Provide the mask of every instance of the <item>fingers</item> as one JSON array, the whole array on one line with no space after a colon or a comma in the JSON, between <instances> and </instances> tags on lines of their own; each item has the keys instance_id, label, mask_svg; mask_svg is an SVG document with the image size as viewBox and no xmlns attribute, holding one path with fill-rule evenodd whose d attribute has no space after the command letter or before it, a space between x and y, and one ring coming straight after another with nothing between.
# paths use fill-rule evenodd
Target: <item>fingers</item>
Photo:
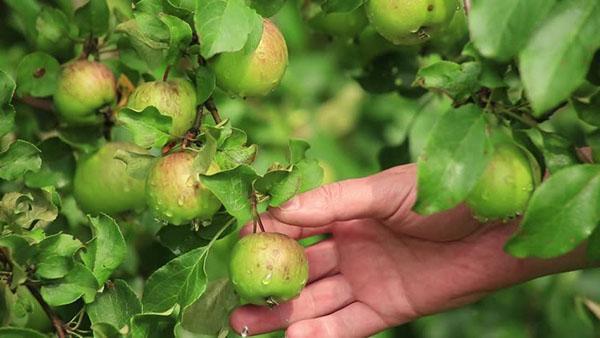
<instances>
[{"instance_id":1,"label":"fingers","mask_svg":"<svg viewBox=\"0 0 600 338\"><path fill-rule=\"evenodd\" d=\"M291 338L326 337L367 337L384 329L389 326L375 311L368 306L359 302L355 302L340 310L329 315L318 318L300 321L291 325L286 332L286 337Z\"/></svg>"},{"instance_id":2,"label":"fingers","mask_svg":"<svg viewBox=\"0 0 600 338\"><path fill-rule=\"evenodd\" d=\"M339 260L338 253L333 240L329 239L321 242L310 247L305 250L308 259L309 267L309 282L319 279L325 276L333 275L339 271L338 268Z\"/></svg>"},{"instance_id":3,"label":"fingers","mask_svg":"<svg viewBox=\"0 0 600 338\"><path fill-rule=\"evenodd\" d=\"M344 181L326 185L298 196L289 201L279 208L270 209L271 216L283 223L302 226L313 227L323 226L339 221L366 218L386 219L405 216L411 209L416 196L416 165L407 165L394 168L369 177Z\"/></svg>"},{"instance_id":4,"label":"fingers","mask_svg":"<svg viewBox=\"0 0 600 338\"><path fill-rule=\"evenodd\" d=\"M273 331L279 329L286 327L295 322L307 319L319 317L333 312L351 303L353 299L351 288L347 281L340 275L336 275L311 284L304 289L299 297L289 302L282 304L271 309L265 307L249 306L241 307L234 311L230 319L231 325L237 332L241 332L246 327L250 335Z\"/></svg>"},{"instance_id":5,"label":"fingers","mask_svg":"<svg viewBox=\"0 0 600 338\"><path fill-rule=\"evenodd\" d=\"M330 226L306 228L287 224L276 219L268 212L265 213L261 214L261 220L267 232L275 232L285 234L294 239L300 239L330 232ZM253 232L253 224L250 222L241 229L240 234L243 236L247 235Z\"/></svg>"}]
</instances>

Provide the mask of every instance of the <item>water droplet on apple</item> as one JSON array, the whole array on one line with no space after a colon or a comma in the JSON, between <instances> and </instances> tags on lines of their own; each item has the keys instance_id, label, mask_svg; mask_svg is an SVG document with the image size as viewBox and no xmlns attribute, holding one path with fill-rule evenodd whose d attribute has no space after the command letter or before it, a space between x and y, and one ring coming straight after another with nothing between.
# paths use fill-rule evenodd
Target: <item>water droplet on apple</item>
<instances>
[{"instance_id":1,"label":"water droplet on apple","mask_svg":"<svg viewBox=\"0 0 600 338\"><path fill-rule=\"evenodd\" d=\"M263 279L261 282L263 285L267 285L271 283L273 275L272 272L269 272Z\"/></svg>"}]
</instances>

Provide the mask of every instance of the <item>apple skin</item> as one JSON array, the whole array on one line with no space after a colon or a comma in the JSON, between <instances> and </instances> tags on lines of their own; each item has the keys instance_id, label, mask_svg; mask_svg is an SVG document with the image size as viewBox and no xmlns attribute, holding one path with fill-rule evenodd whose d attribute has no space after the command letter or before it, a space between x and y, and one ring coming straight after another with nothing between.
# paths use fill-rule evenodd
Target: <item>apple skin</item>
<instances>
[{"instance_id":1,"label":"apple skin","mask_svg":"<svg viewBox=\"0 0 600 338\"><path fill-rule=\"evenodd\" d=\"M363 6L350 12L340 12L330 13L320 12L312 18L309 22L314 28L325 33L333 36L351 38L356 36L362 32L368 23Z\"/></svg>"},{"instance_id":2,"label":"apple skin","mask_svg":"<svg viewBox=\"0 0 600 338\"><path fill-rule=\"evenodd\" d=\"M248 54L244 50L220 54L210 61L211 66L215 73L218 86L226 92L243 97L251 96L265 96L275 89L282 79L288 64L288 52L286 43L283 36L277 27L267 18L263 22L263 33L257 48Z\"/></svg>"},{"instance_id":3,"label":"apple skin","mask_svg":"<svg viewBox=\"0 0 600 338\"><path fill-rule=\"evenodd\" d=\"M201 183L198 173L194 171L194 161L197 154L190 152L184 151L170 154L158 160L149 173L146 184L146 200L149 207L156 217L175 225L188 223L195 219L210 219L219 209L221 204L214 194ZM216 164L212 164L206 173L210 173L218 171Z\"/></svg>"},{"instance_id":4,"label":"apple skin","mask_svg":"<svg viewBox=\"0 0 600 338\"><path fill-rule=\"evenodd\" d=\"M77 60L64 65L58 80L57 89L53 97L55 107L61 121L70 125L92 125L101 123L103 120L102 116L96 111L102 107L113 104L116 98L116 83L114 75L108 67L99 62L84 60Z\"/></svg>"},{"instance_id":5,"label":"apple skin","mask_svg":"<svg viewBox=\"0 0 600 338\"><path fill-rule=\"evenodd\" d=\"M298 296L308 280L308 264L306 255L302 246L296 241L285 235L277 233L268 233L264 232L247 235L240 240L233 248L229 268L232 284L239 295L246 301L252 304L272 306L292 299Z\"/></svg>"},{"instance_id":6,"label":"apple skin","mask_svg":"<svg viewBox=\"0 0 600 338\"><path fill-rule=\"evenodd\" d=\"M142 84L136 88L129 98L127 107L137 111L141 111L149 106L155 106L161 114L172 118L172 126L169 133L173 136L183 136L193 125L196 114L196 110L197 100L195 88L189 81L179 78L166 81L157 81L147 82Z\"/></svg>"},{"instance_id":7,"label":"apple skin","mask_svg":"<svg viewBox=\"0 0 600 338\"><path fill-rule=\"evenodd\" d=\"M145 181L130 176L127 172L126 163L114 157L118 150L122 150L140 154L147 154L146 150L134 144L123 142L110 142L101 147L96 153L83 157L78 161L73 183L74 189L73 194L78 204L84 211L95 214L102 213L113 215L129 210L140 209L145 206Z\"/></svg>"},{"instance_id":8,"label":"apple skin","mask_svg":"<svg viewBox=\"0 0 600 338\"><path fill-rule=\"evenodd\" d=\"M435 35L448 26L459 6L457 0L369 0L366 4L366 10L367 16L372 26L384 37L391 42L397 45L411 45L420 44L428 40Z\"/></svg>"},{"instance_id":9,"label":"apple skin","mask_svg":"<svg viewBox=\"0 0 600 338\"><path fill-rule=\"evenodd\" d=\"M496 219L507 219L521 214L526 208L530 198L537 184L536 174L524 149L514 144L504 143L496 146L491 160L475 187L470 193L466 201L467 205L472 209L476 217L484 221Z\"/></svg>"}]
</instances>

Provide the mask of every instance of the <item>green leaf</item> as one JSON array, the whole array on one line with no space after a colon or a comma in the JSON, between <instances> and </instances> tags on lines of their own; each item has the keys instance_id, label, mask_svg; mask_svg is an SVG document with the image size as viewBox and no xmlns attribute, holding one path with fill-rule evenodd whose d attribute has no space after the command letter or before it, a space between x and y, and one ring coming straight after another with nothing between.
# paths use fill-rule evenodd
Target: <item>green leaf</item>
<instances>
[{"instance_id":1,"label":"green leaf","mask_svg":"<svg viewBox=\"0 0 600 338\"><path fill-rule=\"evenodd\" d=\"M11 192L5 193L0 201L0 224L8 224L28 229L33 226L41 228L55 220L58 214L58 209L53 202L51 194L45 191L36 190L25 193L17 192Z\"/></svg>"},{"instance_id":2,"label":"green leaf","mask_svg":"<svg viewBox=\"0 0 600 338\"><path fill-rule=\"evenodd\" d=\"M110 11L106 0L89 0L75 12L75 21L79 29L80 36L85 37L93 36L94 37L99 37L107 33L109 26L109 19Z\"/></svg>"},{"instance_id":3,"label":"green leaf","mask_svg":"<svg viewBox=\"0 0 600 338\"><path fill-rule=\"evenodd\" d=\"M4 71L0 70L0 108L10 103L15 91L16 85L12 78Z\"/></svg>"},{"instance_id":4,"label":"green leaf","mask_svg":"<svg viewBox=\"0 0 600 338\"><path fill-rule=\"evenodd\" d=\"M101 323L95 323L91 325L91 328L93 332L94 336L94 338L121 338L124 336L123 335L117 328L112 325L108 323L104 323L100 322Z\"/></svg>"},{"instance_id":5,"label":"green leaf","mask_svg":"<svg viewBox=\"0 0 600 338\"><path fill-rule=\"evenodd\" d=\"M68 185L71 181L75 171L75 160L72 149L58 138L54 137L45 140L38 146L41 151L42 164L40 170L36 172L28 172L25 176L25 182L28 187L35 188L39 188L49 186L53 186L57 188L62 188Z\"/></svg>"},{"instance_id":6,"label":"green leaf","mask_svg":"<svg viewBox=\"0 0 600 338\"><path fill-rule=\"evenodd\" d=\"M0 337L7 338L48 338L48 336L37 331L30 329L26 328L8 327L0 327Z\"/></svg>"},{"instance_id":7,"label":"green leaf","mask_svg":"<svg viewBox=\"0 0 600 338\"><path fill-rule=\"evenodd\" d=\"M168 142L171 137L169 131L171 128L172 118L161 114L154 106L149 106L142 111L138 112L128 108L119 109L118 118L119 122L123 124L132 134L134 142L138 145L145 148L157 147L158 148L163 146Z\"/></svg>"},{"instance_id":8,"label":"green leaf","mask_svg":"<svg viewBox=\"0 0 600 338\"><path fill-rule=\"evenodd\" d=\"M209 247L201 247L188 252L172 260L154 272L148 279L145 286L142 300L144 312L160 312L168 310L177 304L184 307L195 301L204 291L206 287L206 274L204 270L205 260Z\"/></svg>"},{"instance_id":9,"label":"green leaf","mask_svg":"<svg viewBox=\"0 0 600 338\"><path fill-rule=\"evenodd\" d=\"M168 29L170 34L169 44L169 48L167 52L166 61L167 64L174 64L178 62L182 54L182 52L186 50L192 39L192 30L189 24L175 16L162 13L159 13L159 17Z\"/></svg>"},{"instance_id":10,"label":"green leaf","mask_svg":"<svg viewBox=\"0 0 600 338\"><path fill-rule=\"evenodd\" d=\"M31 171L35 172L39 170L41 166L40 150L37 147L30 143L22 140L17 140L4 152L0 154L0 178L7 180L14 180L21 177L26 173Z\"/></svg>"},{"instance_id":11,"label":"green leaf","mask_svg":"<svg viewBox=\"0 0 600 338\"><path fill-rule=\"evenodd\" d=\"M553 175L538 188L534 193L525 214L519 230L507 244L506 249L509 253L517 257L534 257L547 258L560 256L572 250L588 237L600 222L600 171L600 165L577 165L562 170Z\"/></svg>"},{"instance_id":12,"label":"green leaf","mask_svg":"<svg viewBox=\"0 0 600 338\"><path fill-rule=\"evenodd\" d=\"M122 328L129 324L131 318L136 315L142 312L142 308L141 303L134 292L126 282L122 280L117 280L113 283L108 283L103 292L99 294L93 302L87 305L87 313L92 324L106 323L111 325L118 329Z\"/></svg>"},{"instance_id":13,"label":"green leaf","mask_svg":"<svg viewBox=\"0 0 600 338\"><path fill-rule=\"evenodd\" d=\"M184 308L194 302L202 295L206 288L207 278L205 268L207 257L212 246L219 238L222 233L230 227L233 222L229 221L217 232L211 241L207 246L192 250L172 260L154 272L148 279L145 285L142 301L144 312L162 312L171 309L176 305Z\"/></svg>"},{"instance_id":14,"label":"green leaf","mask_svg":"<svg viewBox=\"0 0 600 338\"><path fill-rule=\"evenodd\" d=\"M43 46L42 48L47 49L46 45L51 48L55 45L64 46L69 40L73 34L75 27L73 27L66 14L60 10L52 7L45 6L39 13L39 15L36 20L35 25L36 39L38 43L38 46Z\"/></svg>"},{"instance_id":15,"label":"green leaf","mask_svg":"<svg viewBox=\"0 0 600 338\"><path fill-rule=\"evenodd\" d=\"M216 336L223 330L228 329L228 317L230 313L239 303L239 298L235 292L228 278L222 278L209 283L203 295L199 299L184 310L181 321L181 327L187 331L197 334ZM197 320L201 318L204 320Z\"/></svg>"},{"instance_id":16,"label":"green leaf","mask_svg":"<svg viewBox=\"0 0 600 338\"><path fill-rule=\"evenodd\" d=\"M0 106L0 139L7 134L13 132L15 128L15 111L13 107L8 107L4 109Z\"/></svg>"},{"instance_id":17,"label":"green leaf","mask_svg":"<svg viewBox=\"0 0 600 338\"><path fill-rule=\"evenodd\" d=\"M600 261L600 226L596 226L596 227L590 236L588 240L587 251L587 257L589 261L594 262Z\"/></svg>"},{"instance_id":18,"label":"green leaf","mask_svg":"<svg viewBox=\"0 0 600 338\"><path fill-rule=\"evenodd\" d=\"M94 237L87 245L86 251L82 253L81 257L86 267L90 269L96 277L99 285L103 284L110 276L114 270L121 265L127 254L127 247L122 233L116 222L109 216L102 214L97 217L89 217L92 230Z\"/></svg>"},{"instance_id":19,"label":"green leaf","mask_svg":"<svg viewBox=\"0 0 600 338\"><path fill-rule=\"evenodd\" d=\"M509 61L513 56L517 55L527 42L534 30L547 15L557 0L509 0L503 1L485 0L473 1L469 16L469 26L472 40L481 54L488 58L492 58L501 61Z\"/></svg>"},{"instance_id":20,"label":"green leaf","mask_svg":"<svg viewBox=\"0 0 600 338\"><path fill-rule=\"evenodd\" d=\"M200 40L201 53L204 58L208 59L219 53L239 51L245 46L248 41L254 39L251 35L256 33L256 26L262 27L262 19L259 15L246 5L244 0L198 0L194 17L194 22L195 28Z\"/></svg>"},{"instance_id":21,"label":"green leaf","mask_svg":"<svg viewBox=\"0 0 600 338\"><path fill-rule=\"evenodd\" d=\"M439 119L431 134L427 144L418 161L418 198L414 208L417 212L426 215L449 209L457 205L464 200L475 185L485 169L492 153L491 143L487 136L485 116L479 107L470 104L449 111Z\"/></svg>"},{"instance_id":22,"label":"green leaf","mask_svg":"<svg viewBox=\"0 0 600 338\"><path fill-rule=\"evenodd\" d=\"M560 1L548 17L535 33L527 45L520 54L520 67L523 83L532 106L535 116L541 116L547 111L569 97L572 92L582 84L590 66L595 51L600 45L600 35L596 33L600 30L600 3L596 0L567 0Z\"/></svg>"},{"instance_id":23,"label":"green leaf","mask_svg":"<svg viewBox=\"0 0 600 338\"><path fill-rule=\"evenodd\" d=\"M85 153L92 153L99 149L103 142L104 141L101 128L95 127L85 127L81 126L79 127L74 127L62 129L58 131L59 133L58 137L64 142L73 148L80 150Z\"/></svg>"},{"instance_id":24,"label":"green leaf","mask_svg":"<svg viewBox=\"0 0 600 338\"><path fill-rule=\"evenodd\" d=\"M211 68L201 65L195 72L197 102L204 103L213 93L216 87L216 78L214 73Z\"/></svg>"},{"instance_id":25,"label":"green leaf","mask_svg":"<svg viewBox=\"0 0 600 338\"><path fill-rule=\"evenodd\" d=\"M157 158L151 155L147 154L143 154L132 152L127 151L120 149L115 153L114 158L119 160L125 163L126 165L127 174L137 179L145 180L147 176L149 171L156 162Z\"/></svg>"},{"instance_id":26,"label":"green leaf","mask_svg":"<svg viewBox=\"0 0 600 338\"><path fill-rule=\"evenodd\" d=\"M480 62L467 62L460 64L447 61L440 61L419 70L416 79L414 83L428 89L436 89L445 93L456 100L463 101L480 88L478 78L482 71Z\"/></svg>"},{"instance_id":27,"label":"green leaf","mask_svg":"<svg viewBox=\"0 0 600 338\"><path fill-rule=\"evenodd\" d=\"M155 15L144 13L137 13L134 19L129 20L120 24L116 27L116 31L124 33L128 35L130 43L138 55L151 68L155 68L161 66L164 62L164 54L169 48L170 35L169 28Z\"/></svg>"},{"instance_id":28,"label":"green leaf","mask_svg":"<svg viewBox=\"0 0 600 338\"><path fill-rule=\"evenodd\" d=\"M180 255L191 250L207 245L211 241L202 237L199 231L197 231L190 226L179 226L169 225L161 228L159 232L156 235L161 243L176 255Z\"/></svg>"},{"instance_id":29,"label":"green leaf","mask_svg":"<svg viewBox=\"0 0 600 338\"><path fill-rule=\"evenodd\" d=\"M600 127L600 91L591 97L588 102L583 102L579 100L573 100L572 102L575 110L580 119L596 127Z\"/></svg>"},{"instance_id":30,"label":"green leaf","mask_svg":"<svg viewBox=\"0 0 600 338\"><path fill-rule=\"evenodd\" d=\"M74 262L73 256L76 251L83 247L83 244L72 236L65 234L56 234L46 238L36 245L36 255L34 259L36 270L36 274L43 278L52 279L61 278L65 276L73 266Z\"/></svg>"},{"instance_id":31,"label":"green leaf","mask_svg":"<svg viewBox=\"0 0 600 338\"><path fill-rule=\"evenodd\" d=\"M90 270L80 263L75 263L74 267L69 272L65 277L60 279L51 281L46 285L42 286L41 293L45 301L51 306L59 306L69 304L74 302L82 296L86 303L91 303L94 299L98 285L96 278Z\"/></svg>"},{"instance_id":32,"label":"green leaf","mask_svg":"<svg viewBox=\"0 0 600 338\"><path fill-rule=\"evenodd\" d=\"M329 13L334 12L349 12L357 9L364 4L368 0L325 0L321 6L325 12Z\"/></svg>"},{"instance_id":33,"label":"green leaf","mask_svg":"<svg viewBox=\"0 0 600 338\"><path fill-rule=\"evenodd\" d=\"M270 17L276 14L285 4L287 0L250 0L250 6L255 9L257 13L264 17Z\"/></svg>"},{"instance_id":34,"label":"green leaf","mask_svg":"<svg viewBox=\"0 0 600 338\"><path fill-rule=\"evenodd\" d=\"M252 218L252 210L250 201L250 197L252 193L252 183L258 176L252 167L245 165L241 165L236 168L228 171L223 171L211 176L201 176L201 180L204 185L215 194L217 198L221 201L228 213L235 217L240 224L244 224Z\"/></svg>"},{"instance_id":35,"label":"green leaf","mask_svg":"<svg viewBox=\"0 0 600 338\"><path fill-rule=\"evenodd\" d=\"M57 81L60 71L60 63L50 55L42 52L34 52L24 57L19 64L17 71L17 91L19 96L24 96L29 95L37 97L43 97L53 95L57 87Z\"/></svg>"},{"instance_id":36,"label":"green leaf","mask_svg":"<svg viewBox=\"0 0 600 338\"><path fill-rule=\"evenodd\" d=\"M575 149L575 146L563 137L557 134L553 133L542 132L543 142L543 147L542 149L546 166L550 173L554 174L559 170L579 163Z\"/></svg>"},{"instance_id":37,"label":"green leaf","mask_svg":"<svg viewBox=\"0 0 600 338\"><path fill-rule=\"evenodd\" d=\"M173 310L171 309L163 313L149 313L139 314L133 317L131 321L131 338L156 338L173 337L173 329L175 325L175 320L173 317Z\"/></svg>"}]
</instances>

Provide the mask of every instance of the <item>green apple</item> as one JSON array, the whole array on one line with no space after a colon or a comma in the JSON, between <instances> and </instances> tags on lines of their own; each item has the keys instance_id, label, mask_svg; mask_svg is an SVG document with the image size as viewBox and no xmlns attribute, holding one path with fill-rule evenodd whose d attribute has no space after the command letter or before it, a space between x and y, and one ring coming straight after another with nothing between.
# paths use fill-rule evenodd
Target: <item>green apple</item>
<instances>
[{"instance_id":1,"label":"green apple","mask_svg":"<svg viewBox=\"0 0 600 338\"><path fill-rule=\"evenodd\" d=\"M252 234L244 237L233 247L230 263L230 275L234 288L244 300L256 305L267 305L272 306L292 299L299 295L308 280L308 262L303 248L298 242L283 234L266 232Z\"/></svg>"},{"instance_id":2,"label":"green apple","mask_svg":"<svg viewBox=\"0 0 600 338\"><path fill-rule=\"evenodd\" d=\"M74 196L81 208L86 212L114 214L129 210L142 208L145 204L145 180L134 178L127 173L126 163L115 158L115 154L120 150L141 154L147 154L146 150L131 143L119 142L112 142L104 145L94 154L82 158L78 161L73 184Z\"/></svg>"},{"instance_id":3,"label":"green apple","mask_svg":"<svg viewBox=\"0 0 600 338\"><path fill-rule=\"evenodd\" d=\"M277 27L270 20L266 19L263 22L263 30L261 39L256 49L250 52L242 50L237 52L223 53L211 60L211 65L215 73L218 86L227 92L244 97L249 96L264 96L270 93L280 82L285 72L288 62L288 52L286 43L283 36Z\"/></svg>"},{"instance_id":4,"label":"green apple","mask_svg":"<svg viewBox=\"0 0 600 338\"><path fill-rule=\"evenodd\" d=\"M156 107L162 115L168 116L172 118L172 126L169 134L176 136L181 136L187 132L193 125L196 114L196 110L197 100L195 88L189 81L182 79L173 79L166 81L159 81L147 82L142 84L136 88L129 98L127 106L133 110L140 111L150 106Z\"/></svg>"},{"instance_id":5,"label":"green apple","mask_svg":"<svg viewBox=\"0 0 600 338\"><path fill-rule=\"evenodd\" d=\"M472 209L476 217L482 220L499 219L506 219L521 214L526 208L529 200L537 184L536 171L532 166L530 158L524 149L513 143L502 143L496 145L490 162L475 187L470 193L466 201L467 205Z\"/></svg>"},{"instance_id":6,"label":"green apple","mask_svg":"<svg viewBox=\"0 0 600 338\"><path fill-rule=\"evenodd\" d=\"M366 4L366 11L368 19L375 29L385 38L395 44L400 45L411 45L423 43L447 27L451 21L459 7L457 0L369 0Z\"/></svg>"},{"instance_id":7,"label":"green apple","mask_svg":"<svg viewBox=\"0 0 600 338\"><path fill-rule=\"evenodd\" d=\"M64 65L58 80L57 89L53 98L58 115L62 122L72 125L90 125L102 123L103 119L98 110L105 106L113 104L116 98L116 83L115 78L111 70L106 66L101 63L87 60L77 60Z\"/></svg>"},{"instance_id":8,"label":"green apple","mask_svg":"<svg viewBox=\"0 0 600 338\"><path fill-rule=\"evenodd\" d=\"M194 162L197 155L189 150L170 154L158 160L149 173L146 184L146 202L156 217L175 225L188 223L195 219L207 219L213 216L219 209L221 204L214 194L203 185L199 178L200 173L195 170ZM208 174L218 171L216 164L211 164L207 172Z\"/></svg>"},{"instance_id":9,"label":"green apple","mask_svg":"<svg viewBox=\"0 0 600 338\"><path fill-rule=\"evenodd\" d=\"M322 11L315 15L309 22L314 28L332 36L352 38L361 33L368 23L363 7L362 6L350 12L342 12L326 13Z\"/></svg>"}]
</instances>

